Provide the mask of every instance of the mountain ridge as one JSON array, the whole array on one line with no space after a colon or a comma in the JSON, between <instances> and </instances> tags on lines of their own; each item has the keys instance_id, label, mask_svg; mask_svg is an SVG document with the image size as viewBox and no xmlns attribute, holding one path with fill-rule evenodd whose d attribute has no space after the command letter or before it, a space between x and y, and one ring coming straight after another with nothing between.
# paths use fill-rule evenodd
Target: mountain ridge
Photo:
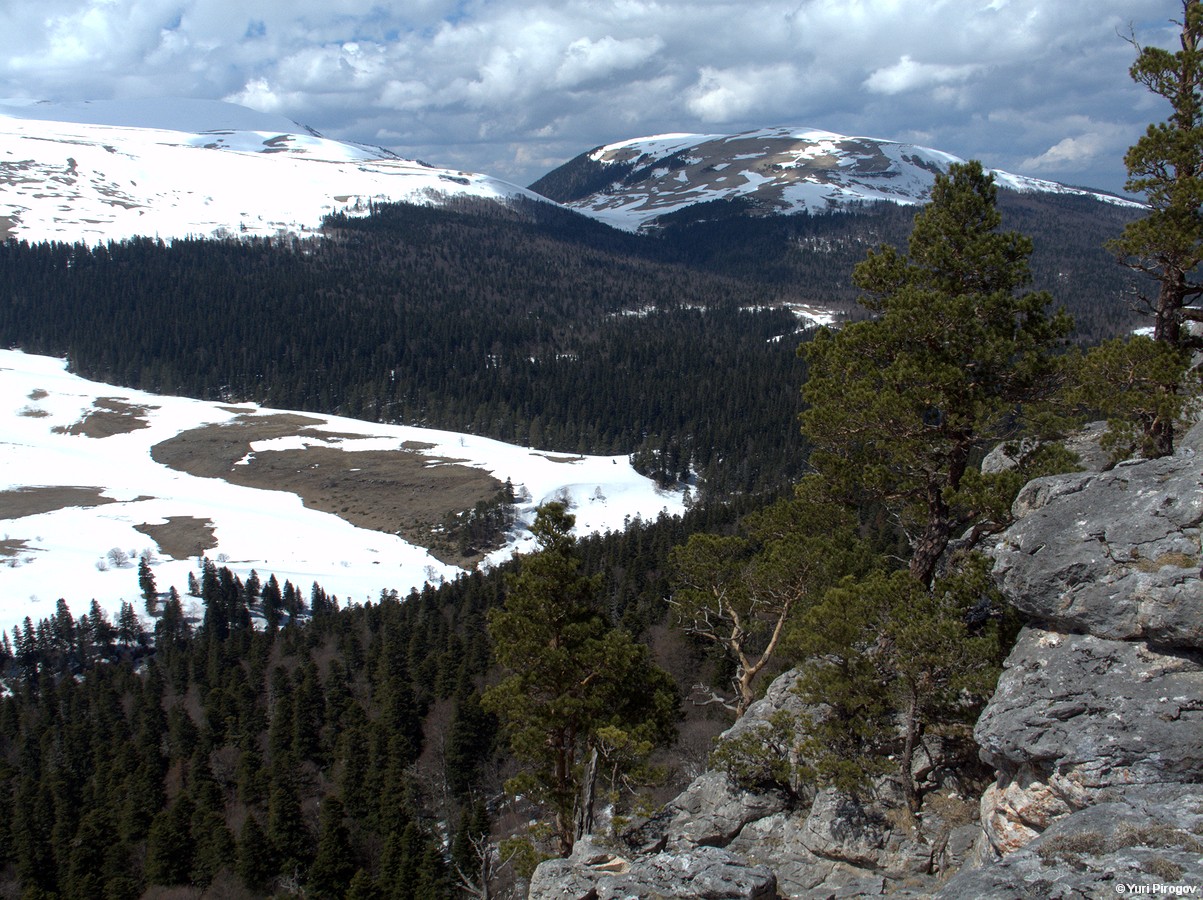
<instances>
[{"instance_id":1,"label":"mountain ridge","mask_svg":"<svg viewBox=\"0 0 1203 900\"><path fill-rule=\"evenodd\" d=\"M486 175L442 168L403 158L385 148L330 139L286 118L216 101L94 101L63 104L0 100L0 238L96 243L135 237L183 238L316 233L327 215L337 212L365 213L377 202L441 203L448 198L484 198L503 202L515 197L547 201L523 188Z\"/></svg>"},{"instance_id":2,"label":"mountain ridge","mask_svg":"<svg viewBox=\"0 0 1203 900\"><path fill-rule=\"evenodd\" d=\"M697 206L719 201L742 202L750 214L824 212L884 201L909 205L926 202L936 174L963 160L949 153L914 144L875 138L843 135L807 127L780 126L733 134L667 134L624 140L588 150L532 184L531 190L625 231L647 230L665 224L665 219ZM1137 202L1104 192L992 170L997 184L1005 190L1084 196L1123 206L1140 207Z\"/></svg>"}]
</instances>

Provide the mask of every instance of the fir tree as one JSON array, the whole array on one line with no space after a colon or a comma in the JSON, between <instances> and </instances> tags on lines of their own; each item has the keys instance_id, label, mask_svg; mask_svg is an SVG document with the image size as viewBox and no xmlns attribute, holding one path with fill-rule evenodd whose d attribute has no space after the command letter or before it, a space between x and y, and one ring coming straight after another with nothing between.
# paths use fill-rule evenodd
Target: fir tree
<instances>
[{"instance_id":1,"label":"fir tree","mask_svg":"<svg viewBox=\"0 0 1203 900\"><path fill-rule=\"evenodd\" d=\"M598 601L599 580L580 574L580 560L571 531L575 519L557 502L539 508L532 529L539 551L524 558L517 574L509 579L505 609L490 610L489 629L497 658L509 674L484 694L483 707L500 717L514 754L529 765L529 771L511 782L510 788L545 804L552 814L559 852L567 856L578 836L591 830L594 792L602 730L608 726L645 743L646 751L668 738L675 728L676 696L667 675L650 663L646 649L606 621Z\"/></svg>"}]
</instances>

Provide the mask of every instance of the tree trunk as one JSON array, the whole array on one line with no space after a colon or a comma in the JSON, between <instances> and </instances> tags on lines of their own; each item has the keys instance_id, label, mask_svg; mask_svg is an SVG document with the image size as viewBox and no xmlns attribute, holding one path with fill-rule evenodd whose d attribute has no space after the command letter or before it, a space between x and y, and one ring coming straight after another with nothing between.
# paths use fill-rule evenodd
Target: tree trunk
<instances>
[{"instance_id":1,"label":"tree trunk","mask_svg":"<svg viewBox=\"0 0 1203 900\"><path fill-rule=\"evenodd\" d=\"M581 837L592 832L594 825L594 812L596 784L599 754L597 748L592 747L582 778L581 785L574 818L574 842Z\"/></svg>"},{"instance_id":2,"label":"tree trunk","mask_svg":"<svg viewBox=\"0 0 1203 900\"><path fill-rule=\"evenodd\" d=\"M918 710L918 693L912 686L906 717L906 733L900 763L900 773L903 793L908 809L912 815L919 811L919 800L917 787L914 780L913 767L915 751L918 744L920 729Z\"/></svg>"}]
</instances>

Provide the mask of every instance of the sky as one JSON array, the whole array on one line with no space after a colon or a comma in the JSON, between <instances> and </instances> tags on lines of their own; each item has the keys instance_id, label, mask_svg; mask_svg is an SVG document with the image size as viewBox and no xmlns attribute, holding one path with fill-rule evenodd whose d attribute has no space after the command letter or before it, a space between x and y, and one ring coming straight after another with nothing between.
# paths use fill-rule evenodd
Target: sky
<instances>
[{"instance_id":1,"label":"sky","mask_svg":"<svg viewBox=\"0 0 1203 900\"><path fill-rule=\"evenodd\" d=\"M224 100L286 116L334 138L376 144L431 164L480 172L525 185L576 155L606 143L666 132L732 133L777 124L919 143L1012 172L1116 191L1124 187L1123 153L1150 122L1166 119L1169 105L1132 82L1127 72L1138 44L1173 47L1181 0L546 0L42 0L0 4L0 98L51 100L128 99L169 96Z\"/></svg>"}]
</instances>

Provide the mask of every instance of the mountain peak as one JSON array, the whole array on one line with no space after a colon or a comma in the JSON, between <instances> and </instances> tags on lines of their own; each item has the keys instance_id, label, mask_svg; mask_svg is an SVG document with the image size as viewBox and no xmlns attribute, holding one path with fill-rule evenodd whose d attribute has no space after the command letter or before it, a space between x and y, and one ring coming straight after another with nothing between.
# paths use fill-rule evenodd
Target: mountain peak
<instances>
[{"instance_id":1,"label":"mountain peak","mask_svg":"<svg viewBox=\"0 0 1203 900\"><path fill-rule=\"evenodd\" d=\"M666 134L625 140L597 148L577 157L531 186L537 192L621 229L638 230L662 225L665 217L704 203L738 200L759 214L831 211L880 200L908 205L926 202L936 175L961 159L954 155L918 145L862 136L848 136L807 126L777 126L734 134ZM996 181L1002 189L1085 195L1107 202L1136 206L1132 201L1106 194L993 170Z\"/></svg>"}]
</instances>

